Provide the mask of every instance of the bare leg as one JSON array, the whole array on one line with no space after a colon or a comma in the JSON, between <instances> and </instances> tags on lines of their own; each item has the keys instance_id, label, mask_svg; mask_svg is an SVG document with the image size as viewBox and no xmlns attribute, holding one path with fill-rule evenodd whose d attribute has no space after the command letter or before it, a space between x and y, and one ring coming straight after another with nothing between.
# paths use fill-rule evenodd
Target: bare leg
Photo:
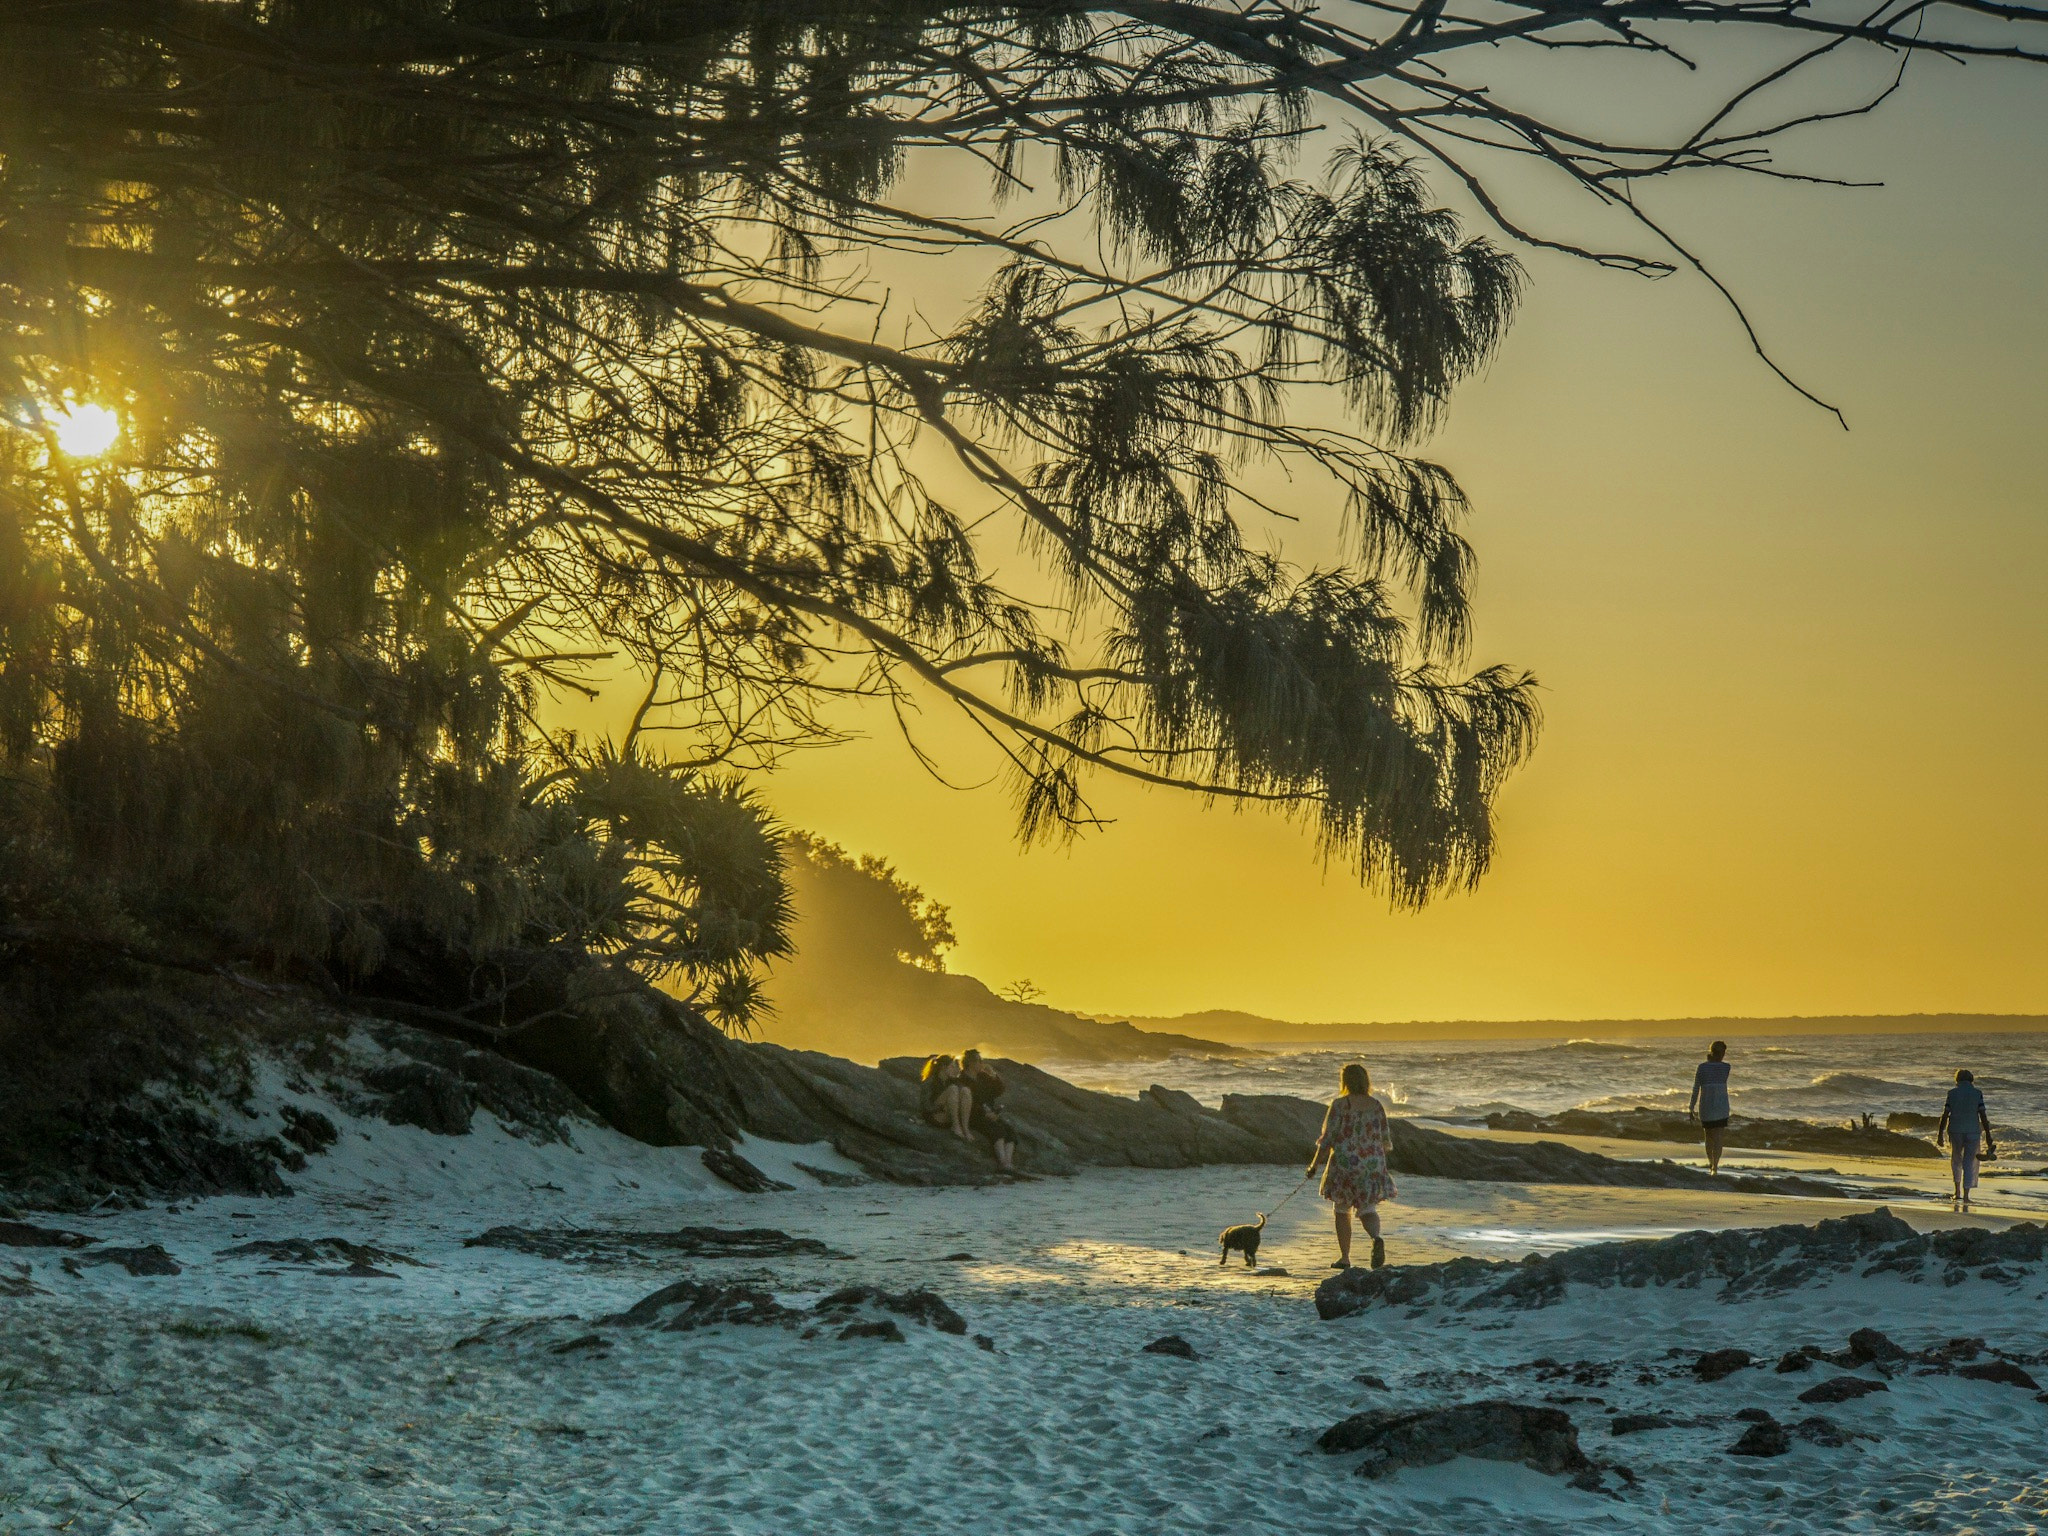
<instances>
[{"instance_id":1,"label":"bare leg","mask_svg":"<svg viewBox=\"0 0 2048 1536\"><path fill-rule=\"evenodd\" d=\"M1006 1172L1014 1172L1013 1161L1015 1144L1007 1139L994 1141L993 1147L1000 1170Z\"/></svg>"},{"instance_id":2,"label":"bare leg","mask_svg":"<svg viewBox=\"0 0 2048 1536\"><path fill-rule=\"evenodd\" d=\"M943 1101L947 1107L953 1133L963 1140L970 1139L969 1118L973 1103L971 1091L961 1085L948 1089Z\"/></svg>"},{"instance_id":3,"label":"bare leg","mask_svg":"<svg viewBox=\"0 0 2048 1536\"><path fill-rule=\"evenodd\" d=\"M1338 1244L1340 1264L1349 1268L1352 1233L1351 1214L1345 1207L1337 1206L1334 1218L1336 1239Z\"/></svg>"},{"instance_id":4,"label":"bare leg","mask_svg":"<svg viewBox=\"0 0 2048 1536\"><path fill-rule=\"evenodd\" d=\"M1725 1128L1709 1128L1704 1131L1705 1142L1710 1173L1717 1173L1723 1150L1725 1132Z\"/></svg>"},{"instance_id":5,"label":"bare leg","mask_svg":"<svg viewBox=\"0 0 2048 1536\"><path fill-rule=\"evenodd\" d=\"M1380 1217L1376 1207L1360 1211L1360 1223L1372 1240L1371 1263L1374 1268L1381 1267L1386 1259Z\"/></svg>"}]
</instances>

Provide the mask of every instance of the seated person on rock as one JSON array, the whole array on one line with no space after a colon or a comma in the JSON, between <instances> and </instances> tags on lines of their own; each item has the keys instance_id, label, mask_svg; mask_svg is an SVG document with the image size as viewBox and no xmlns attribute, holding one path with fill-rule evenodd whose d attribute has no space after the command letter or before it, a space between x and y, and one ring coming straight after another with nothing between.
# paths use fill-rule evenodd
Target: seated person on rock
<instances>
[{"instance_id":1,"label":"seated person on rock","mask_svg":"<svg viewBox=\"0 0 2048 1536\"><path fill-rule=\"evenodd\" d=\"M1000 1171L1014 1172L1015 1136L995 1101L1007 1090L1004 1081L983 1059L979 1050L970 1049L962 1053L962 1079L972 1094L971 1128L989 1141Z\"/></svg>"},{"instance_id":2,"label":"seated person on rock","mask_svg":"<svg viewBox=\"0 0 2048 1536\"><path fill-rule=\"evenodd\" d=\"M951 1055L934 1055L927 1060L922 1070L919 1092L920 1114L932 1125L951 1132L963 1140L970 1139L970 1119L974 1105L974 1096L963 1079L959 1063Z\"/></svg>"}]
</instances>

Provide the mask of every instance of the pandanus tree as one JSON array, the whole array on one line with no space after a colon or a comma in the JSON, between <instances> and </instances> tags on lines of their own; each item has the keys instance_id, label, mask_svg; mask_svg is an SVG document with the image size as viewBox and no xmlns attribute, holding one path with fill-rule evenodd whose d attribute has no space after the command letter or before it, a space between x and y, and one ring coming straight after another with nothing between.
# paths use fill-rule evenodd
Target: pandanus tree
<instances>
[{"instance_id":1,"label":"pandanus tree","mask_svg":"<svg viewBox=\"0 0 2048 1536\"><path fill-rule=\"evenodd\" d=\"M1501 665L1466 669L1471 562L1457 483L1415 447L1504 334L1522 279L1502 235L1649 272L1691 260L1640 208L1640 181L1708 169L1768 175L1783 131L1881 98L1817 105L1806 72L1835 54L2035 57L2029 6L1624 0L1343 6L879 0L13 0L0 21L0 739L15 807L9 900L18 923L68 902L357 985L424 951L472 965L519 945L610 953L746 1019L756 965L787 943L779 833L742 779L792 744L830 739L848 695L944 701L986 733L1011 764L1027 836L1087 825L1091 774L1262 803L1312 822L1327 851L1404 906L1477 880L1493 855L1493 799L1537 732L1532 680ZM1507 56L1540 103L1546 60L1610 48L1618 65L1676 67L1688 39L1734 33L1742 77L1676 130L1617 138L1487 81ZM1524 226L1503 202L1516 154L1639 223L1643 255ZM545 695L632 670L641 702L617 740L592 744L549 725ZM983 292L950 322L882 304L884 277L975 261ZM1342 561L1304 569L1271 552L1274 511L1347 527ZM917 190L967 164L991 187L972 209L936 209ZM1428 194L1432 166L1499 227L1473 234ZM991 553L1020 541L1041 564L1030 591L996 580ZM113 411L121 434L104 455L76 452L89 411ZM1260 477L1274 463L1290 476L1278 509Z\"/></svg>"}]
</instances>

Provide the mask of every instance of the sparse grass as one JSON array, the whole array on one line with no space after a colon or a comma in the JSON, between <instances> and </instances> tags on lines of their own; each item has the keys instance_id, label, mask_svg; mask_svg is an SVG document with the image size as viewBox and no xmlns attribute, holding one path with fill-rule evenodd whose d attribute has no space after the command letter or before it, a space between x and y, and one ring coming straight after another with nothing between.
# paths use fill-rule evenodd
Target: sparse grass
<instances>
[{"instance_id":1,"label":"sparse grass","mask_svg":"<svg viewBox=\"0 0 2048 1536\"><path fill-rule=\"evenodd\" d=\"M165 1331L176 1336L197 1341L215 1341L225 1338L240 1338L259 1343L274 1343L276 1337L271 1331L253 1323L227 1323L215 1324L180 1321L166 1325Z\"/></svg>"}]
</instances>

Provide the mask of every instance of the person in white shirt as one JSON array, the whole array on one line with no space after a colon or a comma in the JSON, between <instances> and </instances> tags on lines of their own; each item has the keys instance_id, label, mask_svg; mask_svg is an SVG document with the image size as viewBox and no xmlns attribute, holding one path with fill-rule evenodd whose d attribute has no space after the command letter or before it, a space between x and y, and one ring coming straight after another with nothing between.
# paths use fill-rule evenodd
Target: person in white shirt
<instances>
[{"instance_id":1,"label":"person in white shirt","mask_svg":"<svg viewBox=\"0 0 2048 1536\"><path fill-rule=\"evenodd\" d=\"M1701 1062L1696 1070L1687 1116L1697 1118L1704 1135L1710 1173L1717 1173L1730 1116L1728 1084L1731 1069L1725 1058L1727 1047L1725 1042L1717 1040L1711 1044L1708 1060Z\"/></svg>"}]
</instances>

